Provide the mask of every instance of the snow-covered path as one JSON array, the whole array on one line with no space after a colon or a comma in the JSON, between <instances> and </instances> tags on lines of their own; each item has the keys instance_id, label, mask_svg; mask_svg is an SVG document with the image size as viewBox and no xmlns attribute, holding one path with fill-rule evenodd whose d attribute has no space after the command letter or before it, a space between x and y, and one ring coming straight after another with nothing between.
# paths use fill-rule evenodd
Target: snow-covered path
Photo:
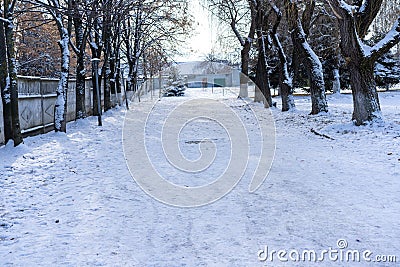
<instances>
[{"instance_id":1,"label":"snow-covered path","mask_svg":"<svg viewBox=\"0 0 400 267\"><path fill-rule=\"evenodd\" d=\"M144 193L132 178L125 162L121 138L125 111L117 110L106 114L103 128L98 128L96 117L69 124L68 135L52 133L26 139L24 145L14 148L9 145L0 149L0 266L265 266L310 266L310 262L283 263L276 259L265 263L258 260L258 252L267 246L271 250L312 250L337 249L337 240L345 239L352 250L371 250L374 255L395 255L400 262L400 122L399 93L388 93L381 96L382 104L388 123L382 127L354 127L349 122L351 115L351 96L330 97L330 115L307 116L310 106L308 98L297 98L298 112L283 114L275 110L277 133L276 155L270 174L259 190L252 194L247 191L251 177L245 176L231 193L215 203L197 208L180 208L164 205ZM334 262L327 259L320 266L366 266L366 262ZM310 132L311 128L336 140L319 137ZM188 97L205 96L205 92L193 90ZM396 263L367 263L373 266L396 266ZM252 104L254 111L265 112L259 105ZM165 100L165 105L178 99ZM140 110L142 104L135 104L135 108ZM232 103L240 100L229 98ZM184 177L179 182L188 182ZM215 135L224 135L216 131Z\"/></svg>"}]
</instances>

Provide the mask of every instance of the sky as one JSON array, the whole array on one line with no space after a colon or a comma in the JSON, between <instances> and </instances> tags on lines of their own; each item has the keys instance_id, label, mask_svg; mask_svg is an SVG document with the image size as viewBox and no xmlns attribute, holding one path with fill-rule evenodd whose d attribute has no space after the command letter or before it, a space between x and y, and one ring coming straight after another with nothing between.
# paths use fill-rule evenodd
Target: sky
<instances>
[{"instance_id":1,"label":"sky","mask_svg":"<svg viewBox=\"0 0 400 267\"><path fill-rule=\"evenodd\" d=\"M194 17L194 34L188 39L186 44L185 55L177 57L176 61L180 62L187 61L191 61L204 60L205 56L211 52L213 48L215 40L215 33L211 26L208 10L201 6L200 1L190 1L189 4L190 11Z\"/></svg>"}]
</instances>

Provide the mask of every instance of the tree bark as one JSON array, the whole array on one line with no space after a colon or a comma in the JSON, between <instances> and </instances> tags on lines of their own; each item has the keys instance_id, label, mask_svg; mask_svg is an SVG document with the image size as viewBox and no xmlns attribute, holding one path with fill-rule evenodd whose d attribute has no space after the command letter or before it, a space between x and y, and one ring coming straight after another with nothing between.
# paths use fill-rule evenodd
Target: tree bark
<instances>
[{"instance_id":1,"label":"tree bark","mask_svg":"<svg viewBox=\"0 0 400 267\"><path fill-rule=\"evenodd\" d=\"M90 41L90 45L91 55L92 59L99 59L101 58L102 50L102 44L100 34L100 23L98 18L95 18L91 29ZM94 69L92 67L91 75L93 91L92 97L93 109L93 116L99 116L100 111L98 109L98 98L96 84L96 74ZM101 89L101 75L98 75L98 83ZM100 94L99 100L100 98L101 100L101 90L99 90Z\"/></svg>"},{"instance_id":2,"label":"tree bark","mask_svg":"<svg viewBox=\"0 0 400 267\"><path fill-rule=\"evenodd\" d=\"M255 82L258 88L262 94L263 101L266 108L272 107L272 98L270 90L269 76L267 68L267 65L265 53L264 47L265 49L265 42L264 38L261 38L260 43L259 41L261 47L259 49L257 65L256 69L256 73ZM257 97L256 97L255 101L258 101Z\"/></svg>"},{"instance_id":3,"label":"tree bark","mask_svg":"<svg viewBox=\"0 0 400 267\"><path fill-rule=\"evenodd\" d=\"M351 75L351 85L353 93L354 110L353 115L353 119L358 126L364 124L369 121L381 120L381 111L378 94L376 88L376 84L374 76L374 68L375 64L371 62L366 62L361 66L354 64L349 64L349 68Z\"/></svg>"},{"instance_id":4,"label":"tree bark","mask_svg":"<svg viewBox=\"0 0 400 267\"><path fill-rule=\"evenodd\" d=\"M122 93L122 88L121 79L123 74L121 68L120 48L120 38L121 34L118 34L116 39L114 42L114 47L115 63L115 67L116 71L115 78L116 94L118 95ZM119 96L118 99L120 99ZM118 104L121 105L121 103Z\"/></svg>"},{"instance_id":5,"label":"tree bark","mask_svg":"<svg viewBox=\"0 0 400 267\"><path fill-rule=\"evenodd\" d=\"M76 115L76 119L81 119L86 117L87 113L86 114L85 95L85 86L86 88L85 82L86 76L85 61L85 56L86 40L85 33L83 27L83 23L82 19L79 15L79 11L76 10L74 18L73 18L75 30L76 48L77 49L76 54L77 58L76 73L76 109L75 111ZM75 5L75 9L80 8ZM78 4L75 1L74 3L76 5Z\"/></svg>"},{"instance_id":6,"label":"tree bark","mask_svg":"<svg viewBox=\"0 0 400 267\"><path fill-rule=\"evenodd\" d=\"M67 121L66 117L67 113L67 95L68 87L69 67L70 63L69 40L69 34L67 30L64 26L62 22L62 18L61 14L57 14L57 25L61 38L59 44L61 55L61 68L60 79L57 90L56 89L57 99L55 105L55 114L54 118L55 130L57 132L66 132L66 125Z\"/></svg>"},{"instance_id":7,"label":"tree bark","mask_svg":"<svg viewBox=\"0 0 400 267\"><path fill-rule=\"evenodd\" d=\"M341 41L340 45L342 53L346 61L350 71L350 77L354 104L353 119L356 125L363 125L370 122L378 121L382 121L381 110L374 75L374 67L376 60L398 43L400 42L400 16L391 31L382 40L372 47L367 47L359 37L365 35L367 29L374 19L379 11L382 0L374 1L368 0L359 2L358 10L350 9L337 0L326 0L329 4L338 20L340 31Z\"/></svg>"},{"instance_id":8,"label":"tree bark","mask_svg":"<svg viewBox=\"0 0 400 267\"><path fill-rule=\"evenodd\" d=\"M240 88L239 97L242 98L247 98L248 96L248 83L249 77L248 79L249 71L249 61L250 56L249 55L251 47L251 44L249 40L247 40L241 51L241 67L240 84Z\"/></svg>"},{"instance_id":9,"label":"tree bark","mask_svg":"<svg viewBox=\"0 0 400 267\"><path fill-rule=\"evenodd\" d=\"M280 92L282 100L282 111L285 112L291 110L295 108L293 93L294 93L293 86L292 78L289 73L288 68L288 63L286 55L279 38L277 32L279 26L282 18L282 14L278 7L270 1L270 4L277 18L275 23L272 28L271 35L274 43L278 51L279 63L279 80Z\"/></svg>"},{"instance_id":10,"label":"tree bark","mask_svg":"<svg viewBox=\"0 0 400 267\"><path fill-rule=\"evenodd\" d=\"M272 107L272 98L270 88L269 73L268 69L267 54L268 39L266 35L268 32L266 29L268 24L266 20L266 16L264 6L262 5L262 1L256 1L257 4L256 9L257 11L255 20L256 24L256 33L258 41L258 56L256 68L256 72L255 83L262 94L263 95L262 99L266 108ZM257 88L256 90L255 101L259 102L262 100L257 97Z\"/></svg>"},{"instance_id":11,"label":"tree bark","mask_svg":"<svg viewBox=\"0 0 400 267\"><path fill-rule=\"evenodd\" d=\"M287 7L287 17L291 31L291 35L294 48L302 57L307 68L310 81L310 88L312 104L312 109L311 113L313 115L328 111L328 106L326 101L325 88L325 84L323 74L322 63L318 57L307 42L306 35L304 31L298 13L298 9L296 1L286 1Z\"/></svg>"},{"instance_id":12,"label":"tree bark","mask_svg":"<svg viewBox=\"0 0 400 267\"><path fill-rule=\"evenodd\" d=\"M111 101L111 87L110 83L111 77L110 63L109 54L107 53L105 53L106 55L104 59L105 60L102 68L103 84L104 104L104 110L105 112L111 109L112 108Z\"/></svg>"},{"instance_id":13,"label":"tree bark","mask_svg":"<svg viewBox=\"0 0 400 267\"><path fill-rule=\"evenodd\" d=\"M1 95L3 107L4 134L5 142L6 143L13 138L12 133L12 120L10 91L8 80L7 58L6 49L6 42L5 38L4 25L2 21L0 21L0 83Z\"/></svg>"},{"instance_id":14,"label":"tree bark","mask_svg":"<svg viewBox=\"0 0 400 267\"><path fill-rule=\"evenodd\" d=\"M14 42L15 40L14 33L13 14L13 10L8 9L12 6L9 0L5 0L4 3L4 17L8 19L9 23L5 24L5 35L6 41L7 59L9 79L9 85L11 105L11 116L12 134L12 138L14 142L14 146L17 146L23 142L22 134L21 132L19 116L18 97L17 69L16 68L15 46Z\"/></svg>"},{"instance_id":15,"label":"tree bark","mask_svg":"<svg viewBox=\"0 0 400 267\"><path fill-rule=\"evenodd\" d=\"M360 43L361 41L358 36L356 26L353 15L348 13L344 10L340 10L342 19L339 19L339 26L341 34L341 47L342 53L346 60L350 71L350 81L353 94L354 109L353 114L353 119L358 126L377 120L381 120L381 110L374 77L374 61L370 58L364 57L364 51Z\"/></svg>"},{"instance_id":16,"label":"tree bark","mask_svg":"<svg viewBox=\"0 0 400 267\"><path fill-rule=\"evenodd\" d=\"M133 49L129 63L129 76L128 80L130 83L131 90L135 91L137 90L138 76L139 59L141 54L141 47L142 31L143 23L142 19L143 13L143 0L139 0L138 5L136 11L136 17L134 31L134 38Z\"/></svg>"},{"instance_id":17,"label":"tree bark","mask_svg":"<svg viewBox=\"0 0 400 267\"><path fill-rule=\"evenodd\" d=\"M111 18L111 1L107 1L105 5L105 13L103 16L103 34L102 34L104 46L104 63L102 69L102 75L104 80L103 84L104 88L104 111L106 112L112 108L111 99L111 80L112 76L111 75L110 62L112 45L111 40L112 36L111 23L112 23Z\"/></svg>"},{"instance_id":18,"label":"tree bark","mask_svg":"<svg viewBox=\"0 0 400 267\"><path fill-rule=\"evenodd\" d=\"M236 35L242 46L241 55L241 71L242 75L240 77L240 88L239 97L244 98L248 98L248 89L249 73L250 55L250 51L252 46L252 42L254 38L256 30L256 26L257 12L256 7L253 1L249 1L251 21L249 29L247 38L243 38L239 33L237 29L235 18L232 18L231 27Z\"/></svg>"},{"instance_id":19,"label":"tree bark","mask_svg":"<svg viewBox=\"0 0 400 267\"><path fill-rule=\"evenodd\" d=\"M85 82L86 78L86 70L84 60L84 56L80 52L77 56L76 77L76 119L81 119L86 117L87 115L86 111L85 98L86 100L85 94L85 90L86 86Z\"/></svg>"},{"instance_id":20,"label":"tree bark","mask_svg":"<svg viewBox=\"0 0 400 267\"><path fill-rule=\"evenodd\" d=\"M357 12L356 16L355 17L355 21L358 34L360 38L364 38L368 33L368 30L370 26L379 12L381 8L383 1L384 0L370 0L366 1L361 1L361 3L357 3L360 5L361 12Z\"/></svg>"},{"instance_id":21,"label":"tree bark","mask_svg":"<svg viewBox=\"0 0 400 267\"><path fill-rule=\"evenodd\" d=\"M116 65L116 61L114 56L111 56L110 61L110 95L118 96L117 95L117 88L116 90L117 82L116 84L117 76ZM111 104L111 108L115 107L117 103L116 103L112 98L110 104Z\"/></svg>"}]
</instances>

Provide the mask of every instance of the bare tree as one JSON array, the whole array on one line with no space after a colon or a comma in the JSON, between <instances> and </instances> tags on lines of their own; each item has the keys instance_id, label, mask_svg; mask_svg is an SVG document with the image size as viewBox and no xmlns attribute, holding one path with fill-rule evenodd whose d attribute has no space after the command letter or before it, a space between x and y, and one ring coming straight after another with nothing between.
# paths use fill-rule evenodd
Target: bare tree
<instances>
[{"instance_id":1,"label":"bare tree","mask_svg":"<svg viewBox=\"0 0 400 267\"><path fill-rule=\"evenodd\" d=\"M269 13L266 8L266 3L262 0L255 0L254 3L256 11L256 31L258 50L257 59L257 63L255 69L255 76L254 81L262 95L261 98L257 95L257 91L256 89L255 101L263 101L266 108L273 107L272 98L270 88L270 82L268 60L268 51L270 46L269 37L270 26L269 21Z\"/></svg>"},{"instance_id":2,"label":"bare tree","mask_svg":"<svg viewBox=\"0 0 400 267\"><path fill-rule=\"evenodd\" d=\"M400 41L400 15L392 29L388 32L384 38L373 46L369 46L364 43L362 39L366 36L371 25L380 10L383 0L374 0L356 1L352 6L345 1L335 0L325 0L331 7L339 23L341 39L341 47L342 55L344 56L350 72L353 95L354 106L353 119L358 126L370 122L382 120L381 111L374 75L374 69L375 63L382 55L386 53Z\"/></svg>"},{"instance_id":3,"label":"bare tree","mask_svg":"<svg viewBox=\"0 0 400 267\"><path fill-rule=\"evenodd\" d=\"M85 59L88 35L89 31L89 27L92 21L91 15L93 14L89 8L89 4L86 3L86 1L70 0L71 5L69 8L69 23L73 22L75 37L75 45L70 38L70 45L76 56L76 90L75 94L76 98L76 107L75 111L76 119L84 118L87 116L85 102L85 86L86 72Z\"/></svg>"},{"instance_id":4,"label":"bare tree","mask_svg":"<svg viewBox=\"0 0 400 267\"><path fill-rule=\"evenodd\" d=\"M60 39L58 43L59 45L61 57L60 68L60 78L58 86L56 90L57 97L55 105L55 109L54 122L56 132L66 132L66 126L67 102L68 80L69 76L70 60L70 53L69 49L70 37L70 32L68 29L68 24L66 27L65 17L63 11L68 9L71 5L71 0L69 0L66 7L61 4L60 0L49 0L47 5L45 2L44 5L49 13L53 18L56 24Z\"/></svg>"},{"instance_id":5,"label":"bare tree","mask_svg":"<svg viewBox=\"0 0 400 267\"><path fill-rule=\"evenodd\" d=\"M311 18L315 4L315 0L308 0L305 11L303 13L303 19L300 19L297 0L285 0L286 9L288 22L291 32L292 41L296 52L299 53L307 69L310 82L310 88L312 104L312 109L311 114L317 114L328 111L328 106L326 101L325 88L325 84L323 74L322 64L319 58L310 46L307 40L307 34L309 31Z\"/></svg>"},{"instance_id":6,"label":"bare tree","mask_svg":"<svg viewBox=\"0 0 400 267\"><path fill-rule=\"evenodd\" d=\"M6 20L0 20L0 79L0 84L2 101L3 107L4 131L5 143L13 139L12 132L12 122L11 101L10 91L8 80L7 55L6 39L5 38L4 24L9 22Z\"/></svg>"},{"instance_id":7,"label":"bare tree","mask_svg":"<svg viewBox=\"0 0 400 267\"><path fill-rule=\"evenodd\" d=\"M143 61L143 57L148 49L158 47L157 50L162 51L170 57L179 51L179 44L185 40L181 37L187 36L191 28L191 20L188 11L188 1L184 0L180 1L148 1L140 0L133 12L134 15L127 17L124 23L122 40L125 46L122 49L128 63L129 69L128 80L128 84L131 90L136 90L137 82L139 71L139 67Z\"/></svg>"},{"instance_id":8,"label":"bare tree","mask_svg":"<svg viewBox=\"0 0 400 267\"><path fill-rule=\"evenodd\" d=\"M220 22L228 24L237 40L239 41L241 48L241 70L242 74L240 78L240 90L239 97L248 97L248 90L247 86L249 73L250 53L252 46L255 40L257 11L257 2L250 0L209 0L209 6L214 15L218 18Z\"/></svg>"},{"instance_id":9,"label":"bare tree","mask_svg":"<svg viewBox=\"0 0 400 267\"><path fill-rule=\"evenodd\" d=\"M291 110L295 108L293 93L294 92L292 78L289 72L288 60L284 49L282 45L277 32L283 16L281 11L275 4L272 0L269 0L272 9L276 16L276 19L271 31L271 36L275 46L278 52L279 60L279 85L281 90L282 106L282 111L287 111Z\"/></svg>"},{"instance_id":10,"label":"bare tree","mask_svg":"<svg viewBox=\"0 0 400 267\"><path fill-rule=\"evenodd\" d=\"M7 129L8 139L10 132L15 146L17 146L23 142L20 125L18 102L18 94L17 73L15 51L14 21L14 11L18 0L9 1L11 0L4 0L3 4L4 12L3 26L4 28L5 46L7 62L7 74L5 87L2 90L2 94L5 111L5 119L6 123L5 127L9 127L9 123L10 117L9 112L11 112L11 129ZM1 63L5 63L4 58ZM5 66L2 73L4 74Z\"/></svg>"}]
</instances>

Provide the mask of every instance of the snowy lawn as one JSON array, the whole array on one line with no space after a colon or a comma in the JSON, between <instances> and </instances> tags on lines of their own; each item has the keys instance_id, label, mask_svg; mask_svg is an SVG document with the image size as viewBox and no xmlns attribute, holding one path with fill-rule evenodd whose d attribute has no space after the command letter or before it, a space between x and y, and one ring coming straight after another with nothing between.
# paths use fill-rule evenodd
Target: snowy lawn
<instances>
[{"instance_id":1,"label":"snowy lawn","mask_svg":"<svg viewBox=\"0 0 400 267\"><path fill-rule=\"evenodd\" d=\"M355 127L351 123L352 100L350 95L329 96L330 114L309 116L310 100L306 97L296 97L297 111L288 113L272 110L276 120L276 155L269 175L258 191L252 194L247 191L251 178L251 170L247 171L237 187L225 197L215 203L197 208L178 208L162 204L144 193L132 178L125 161L122 143L122 131L125 111L121 109L106 113L102 128L97 127L97 118L91 118L68 124L67 135L53 133L25 139L25 144L15 148L10 145L0 148L0 266L313 266L318 264L306 261L294 262L286 255L288 262L281 262L275 255L264 262L257 258L266 256L262 250L296 250L300 253L305 250L315 250L320 258L321 251L338 249L337 241L345 238L349 250L372 251L370 257L373 262L377 255L397 255L397 263L331 261L327 255L320 266L396 266L400 260L400 92L381 93L381 103L387 124L380 126ZM216 155L217 167L227 162L225 150L229 140L218 124L200 122L183 133L187 157L195 159L198 143L208 131L217 145L221 145L221 156ZM160 163L159 171L170 174L175 183L197 185L211 182L213 177L209 175L202 181L200 177L180 176L167 170L160 151L153 161ZM228 102L245 118L248 113L247 107L233 95L223 97L218 90L213 97ZM211 97L210 93L189 88L187 97L164 99L159 103L160 110L174 102L201 96ZM257 114L265 112L259 104L250 104ZM157 135L148 137L153 140L153 151L157 151ZM139 111L146 101L132 107ZM210 168L210 173L218 174L218 168ZM154 133L161 130L154 124ZM312 130L326 137L317 136ZM255 168L250 161L249 168Z\"/></svg>"}]
</instances>

